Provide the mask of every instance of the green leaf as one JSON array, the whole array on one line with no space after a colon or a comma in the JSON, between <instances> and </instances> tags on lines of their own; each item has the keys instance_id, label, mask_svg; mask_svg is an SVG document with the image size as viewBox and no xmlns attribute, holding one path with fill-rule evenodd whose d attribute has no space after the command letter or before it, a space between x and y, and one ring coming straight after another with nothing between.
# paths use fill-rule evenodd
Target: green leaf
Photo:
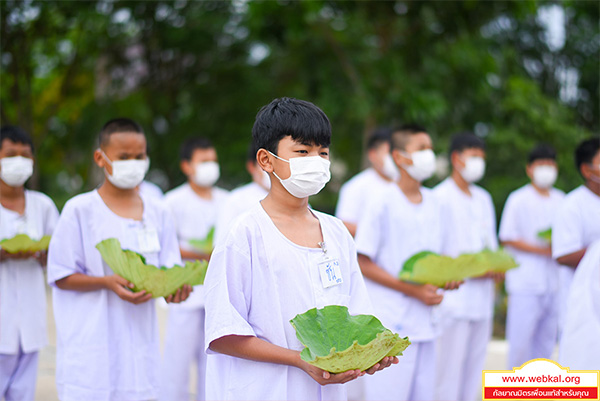
<instances>
[{"instance_id":1,"label":"green leaf","mask_svg":"<svg viewBox=\"0 0 600 401\"><path fill-rule=\"evenodd\" d=\"M552 229L553 228L548 228L548 229L538 232L537 236L545 241L549 243L551 243Z\"/></svg>"},{"instance_id":2,"label":"green leaf","mask_svg":"<svg viewBox=\"0 0 600 401\"><path fill-rule=\"evenodd\" d=\"M9 239L4 239L0 241L0 247L9 253L28 252L35 252L48 249L49 244L51 237L50 235L46 235L42 237L39 241L32 240L28 235L24 234L19 234Z\"/></svg>"},{"instance_id":3,"label":"green leaf","mask_svg":"<svg viewBox=\"0 0 600 401\"><path fill-rule=\"evenodd\" d=\"M209 231L207 235L204 239L193 239L189 240L189 244L200 251L205 254L210 254L213 249L213 244L215 228L213 225Z\"/></svg>"},{"instance_id":4,"label":"green leaf","mask_svg":"<svg viewBox=\"0 0 600 401\"><path fill-rule=\"evenodd\" d=\"M297 315L290 322L295 329L297 337L305 347L301 353L301 358L311 364L329 372L338 373L356 369L366 370L385 357L401 355L410 343L407 337L401 338L384 327L376 317L369 315L350 315L346 306L330 305L320 309L313 308L302 314Z\"/></svg>"},{"instance_id":5,"label":"green leaf","mask_svg":"<svg viewBox=\"0 0 600 401\"><path fill-rule=\"evenodd\" d=\"M104 260L111 268L114 272L134 284L134 291L139 291L144 290L153 295L154 298L167 296L173 294L185 284L193 286L203 284L207 269L208 263L204 261L186 262L184 267L176 265L171 268L162 267L158 268L155 266L145 263L145 259L140 254L130 250L122 250L120 243L117 239L111 238L102 241L96 245Z\"/></svg>"},{"instance_id":6,"label":"green leaf","mask_svg":"<svg viewBox=\"0 0 600 401\"><path fill-rule=\"evenodd\" d=\"M501 248L496 251L485 250L479 253L474 255L477 259L477 263L481 265L486 271L499 272L505 272L509 270L518 266L513 257L507 252Z\"/></svg>"}]
</instances>

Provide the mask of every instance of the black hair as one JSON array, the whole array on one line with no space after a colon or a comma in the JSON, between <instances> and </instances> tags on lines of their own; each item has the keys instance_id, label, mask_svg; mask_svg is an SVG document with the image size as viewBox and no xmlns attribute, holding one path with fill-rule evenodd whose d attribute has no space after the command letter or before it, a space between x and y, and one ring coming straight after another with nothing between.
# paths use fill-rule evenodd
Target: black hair
<instances>
[{"instance_id":1,"label":"black hair","mask_svg":"<svg viewBox=\"0 0 600 401\"><path fill-rule=\"evenodd\" d=\"M249 162L257 163L257 159L256 156L258 149L255 144L254 141L251 141L248 147L246 157L246 161Z\"/></svg>"},{"instance_id":2,"label":"black hair","mask_svg":"<svg viewBox=\"0 0 600 401\"><path fill-rule=\"evenodd\" d=\"M449 152L451 156L453 152L461 152L466 149L480 149L485 151L485 141L471 132L462 132L452 135Z\"/></svg>"},{"instance_id":3,"label":"black hair","mask_svg":"<svg viewBox=\"0 0 600 401\"><path fill-rule=\"evenodd\" d=\"M552 146L548 144L543 143L535 146L530 152L528 156L528 162L529 164L537 160L546 159L556 160L556 151Z\"/></svg>"},{"instance_id":4,"label":"black hair","mask_svg":"<svg viewBox=\"0 0 600 401\"><path fill-rule=\"evenodd\" d=\"M391 137L391 149L393 150L397 149L401 150L405 150L407 144L411 136L421 133L427 133L427 129L420 125L410 123L412 124L405 124L395 128L392 132Z\"/></svg>"},{"instance_id":5,"label":"black hair","mask_svg":"<svg viewBox=\"0 0 600 401\"><path fill-rule=\"evenodd\" d=\"M19 127L10 125L5 125L0 128L0 149L2 146L2 142L7 139L15 143L18 143L28 145L31 147L31 151L33 152L34 148L32 139L30 135L24 130Z\"/></svg>"},{"instance_id":6,"label":"black hair","mask_svg":"<svg viewBox=\"0 0 600 401\"><path fill-rule=\"evenodd\" d=\"M367 141L367 149L369 150L374 149L385 143L391 144L391 137L393 130L389 127L380 126L382 127L378 127L372 132Z\"/></svg>"},{"instance_id":7,"label":"black hair","mask_svg":"<svg viewBox=\"0 0 600 401\"><path fill-rule=\"evenodd\" d=\"M278 147L280 140L289 135L293 140L303 144L329 147L331 139L331 126L329 120L323 111L312 103L294 98L283 97L276 99L261 108L257 115L252 130L252 136L257 149L263 148L277 155Z\"/></svg>"},{"instance_id":8,"label":"black hair","mask_svg":"<svg viewBox=\"0 0 600 401\"><path fill-rule=\"evenodd\" d=\"M581 165L584 164L591 163L594 157L600 149L600 137L592 137L580 143L577 147L575 151L575 163L578 171L581 172Z\"/></svg>"},{"instance_id":9,"label":"black hair","mask_svg":"<svg viewBox=\"0 0 600 401\"><path fill-rule=\"evenodd\" d=\"M213 144L208 138L202 137L192 137L185 140L182 144L180 148L180 161L190 161L192 157L195 150L200 149L210 149L214 148Z\"/></svg>"},{"instance_id":10,"label":"black hair","mask_svg":"<svg viewBox=\"0 0 600 401\"><path fill-rule=\"evenodd\" d=\"M137 133L145 135L143 129L138 123L131 119L127 118L116 118L110 120L104 124L102 128L98 137L99 145L103 146L107 144L111 135L115 133L131 133L129 132Z\"/></svg>"}]
</instances>

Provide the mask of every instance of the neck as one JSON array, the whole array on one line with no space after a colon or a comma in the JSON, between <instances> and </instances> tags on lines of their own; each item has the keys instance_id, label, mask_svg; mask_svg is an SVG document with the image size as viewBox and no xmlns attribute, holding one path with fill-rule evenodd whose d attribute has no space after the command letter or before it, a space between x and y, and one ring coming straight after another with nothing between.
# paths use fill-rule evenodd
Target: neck
<instances>
[{"instance_id":1,"label":"neck","mask_svg":"<svg viewBox=\"0 0 600 401\"><path fill-rule=\"evenodd\" d=\"M403 169L401 169L401 174L398 183L399 188L403 191L404 194L408 196L413 195L420 195L421 183L415 179Z\"/></svg>"},{"instance_id":2,"label":"neck","mask_svg":"<svg viewBox=\"0 0 600 401\"><path fill-rule=\"evenodd\" d=\"M137 188L128 189L124 189L118 188L111 183L106 179L105 180L102 185L98 188L98 192L101 196L101 197L126 199L130 198L139 197L139 192Z\"/></svg>"},{"instance_id":3,"label":"neck","mask_svg":"<svg viewBox=\"0 0 600 401\"><path fill-rule=\"evenodd\" d=\"M538 186L534 183L532 182L531 184L534 189L541 195L547 197L551 194L550 193L549 188L542 188Z\"/></svg>"},{"instance_id":4,"label":"neck","mask_svg":"<svg viewBox=\"0 0 600 401\"><path fill-rule=\"evenodd\" d=\"M212 187L206 187L200 186L196 184L190 180L188 180L188 182L191 188L196 194L202 198L207 199L211 199L212 197Z\"/></svg>"},{"instance_id":5,"label":"neck","mask_svg":"<svg viewBox=\"0 0 600 401\"><path fill-rule=\"evenodd\" d=\"M463 192L469 196L471 196L471 193L469 189L469 184L456 169L453 169L451 176L451 177L462 192Z\"/></svg>"},{"instance_id":6,"label":"neck","mask_svg":"<svg viewBox=\"0 0 600 401\"><path fill-rule=\"evenodd\" d=\"M588 179L585 184L587 188L595 194L600 197L600 182L596 182L590 179Z\"/></svg>"},{"instance_id":7,"label":"neck","mask_svg":"<svg viewBox=\"0 0 600 401\"><path fill-rule=\"evenodd\" d=\"M12 200L22 198L24 197L24 186L14 187L8 185L4 181L0 180L0 197L7 199L11 199Z\"/></svg>"},{"instance_id":8,"label":"neck","mask_svg":"<svg viewBox=\"0 0 600 401\"><path fill-rule=\"evenodd\" d=\"M261 202L263 206L271 216L276 215L278 216L295 217L305 216L308 211L308 198L297 198L288 193L287 190L280 185L273 185L273 184L266 198Z\"/></svg>"}]
</instances>

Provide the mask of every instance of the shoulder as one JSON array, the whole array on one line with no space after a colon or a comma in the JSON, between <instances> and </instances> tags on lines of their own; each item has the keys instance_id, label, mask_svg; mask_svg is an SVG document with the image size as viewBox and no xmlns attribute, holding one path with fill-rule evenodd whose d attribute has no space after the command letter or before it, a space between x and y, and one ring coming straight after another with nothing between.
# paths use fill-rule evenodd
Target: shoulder
<instances>
[{"instance_id":1,"label":"shoulder","mask_svg":"<svg viewBox=\"0 0 600 401\"><path fill-rule=\"evenodd\" d=\"M93 208L96 201L96 197L99 197L95 190L89 192L77 195L67 201L63 209L63 213L67 212L71 212L79 210L83 210Z\"/></svg>"},{"instance_id":2,"label":"shoulder","mask_svg":"<svg viewBox=\"0 0 600 401\"><path fill-rule=\"evenodd\" d=\"M316 215L322 225L326 226L324 228L331 232L336 238L341 239L348 239L353 240L348 230L344 224L343 224L342 220L332 215L311 209L312 212Z\"/></svg>"},{"instance_id":3,"label":"shoulder","mask_svg":"<svg viewBox=\"0 0 600 401\"><path fill-rule=\"evenodd\" d=\"M165 199L167 202L171 202L181 198L185 196L188 191L189 185L186 183L183 184L165 193Z\"/></svg>"},{"instance_id":4,"label":"shoulder","mask_svg":"<svg viewBox=\"0 0 600 401\"><path fill-rule=\"evenodd\" d=\"M27 200L30 200L35 203L40 205L45 208L51 208L56 209L56 206L54 202L50 197L45 194L44 193L32 190L26 190L27 195L29 199Z\"/></svg>"},{"instance_id":5,"label":"shoulder","mask_svg":"<svg viewBox=\"0 0 600 401\"><path fill-rule=\"evenodd\" d=\"M260 230L260 222L261 218L260 213L262 211L257 208L263 208L258 204L238 216L232 223L223 242L224 247L229 248L233 247L245 252L252 247L252 242L262 237L259 232Z\"/></svg>"},{"instance_id":6,"label":"shoulder","mask_svg":"<svg viewBox=\"0 0 600 401\"><path fill-rule=\"evenodd\" d=\"M520 201L529 197L532 195L531 188L529 184L527 184L515 190L510 193L507 199L507 202L512 201L510 202Z\"/></svg>"},{"instance_id":7,"label":"shoulder","mask_svg":"<svg viewBox=\"0 0 600 401\"><path fill-rule=\"evenodd\" d=\"M552 197L553 196L561 199L565 197L565 192L557 188L553 187L552 187L550 191Z\"/></svg>"},{"instance_id":8,"label":"shoulder","mask_svg":"<svg viewBox=\"0 0 600 401\"><path fill-rule=\"evenodd\" d=\"M439 184L432 188L432 192L437 196L445 193L450 190L450 187L452 183L450 182L450 178L446 178L441 182Z\"/></svg>"},{"instance_id":9,"label":"shoulder","mask_svg":"<svg viewBox=\"0 0 600 401\"><path fill-rule=\"evenodd\" d=\"M470 188L474 196L481 199L486 201L487 202L492 202L492 198L490 193L485 189L484 188L477 185L473 184Z\"/></svg>"},{"instance_id":10,"label":"shoulder","mask_svg":"<svg viewBox=\"0 0 600 401\"><path fill-rule=\"evenodd\" d=\"M342 189L352 189L360 186L367 181L370 175L371 175L369 169L365 169L352 177L342 185Z\"/></svg>"},{"instance_id":11,"label":"shoulder","mask_svg":"<svg viewBox=\"0 0 600 401\"><path fill-rule=\"evenodd\" d=\"M218 187L213 187L213 196L217 199L222 199L229 196L230 192L222 188Z\"/></svg>"},{"instance_id":12,"label":"shoulder","mask_svg":"<svg viewBox=\"0 0 600 401\"><path fill-rule=\"evenodd\" d=\"M150 214L164 215L168 215L170 218L170 213L167 202L164 199L155 197L151 195L147 195L142 193L140 193L143 203L145 209L147 208Z\"/></svg>"}]
</instances>

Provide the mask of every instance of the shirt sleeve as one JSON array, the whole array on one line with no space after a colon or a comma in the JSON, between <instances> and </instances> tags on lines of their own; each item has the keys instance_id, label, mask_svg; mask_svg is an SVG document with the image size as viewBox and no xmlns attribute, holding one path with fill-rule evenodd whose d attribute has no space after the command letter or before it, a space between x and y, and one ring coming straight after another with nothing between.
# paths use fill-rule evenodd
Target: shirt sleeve
<instances>
[{"instance_id":1,"label":"shirt sleeve","mask_svg":"<svg viewBox=\"0 0 600 401\"><path fill-rule=\"evenodd\" d=\"M59 213L53 201L49 197L47 200L47 205L45 210L44 221L44 235L52 235L53 232L57 224L59 217Z\"/></svg>"},{"instance_id":2,"label":"shirt sleeve","mask_svg":"<svg viewBox=\"0 0 600 401\"><path fill-rule=\"evenodd\" d=\"M553 258L557 258L580 250L584 248L584 241L582 235L583 230L582 225L581 216L577 209L571 206L568 202L564 202L556 215L552 225L552 238L551 245Z\"/></svg>"},{"instance_id":3,"label":"shirt sleeve","mask_svg":"<svg viewBox=\"0 0 600 401\"><path fill-rule=\"evenodd\" d=\"M521 240L522 238L518 231L518 207L516 204L514 196L510 195L507 200L505 204L504 209L502 213L500 224L499 237L501 241L514 241Z\"/></svg>"},{"instance_id":4,"label":"shirt sleeve","mask_svg":"<svg viewBox=\"0 0 600 401\"><path fill-rule=\"evenodd\" d=\"M341 188L335 214L337 217L343 221L354 224L358 223L360 212L360 203L359 198L360 194L356 194L352 185L354 182L348 182Z\"/></svg>"},{"instance_id":5,"label":"shirt sleeve","mask_svg":"<svg viewBox=\"0 0 600 401\"><path fill-rule=\"evenodd\" d=\"M351 277L349 313L353 315L362 314L369 314L373 315L375 313L366 287L362 273L358 264L356 248L349 233L348 234L349 238L348 245L350 257L349 258L351 265L350 264Z\"/></svg>"},{"instance_id":6,"label":"shirt sleeve","mask_svg":"<svg viewBox=\"0 0 600 401\"><path fill-rule=\"evenodd\" d=\"M381 243L383 231L384 230L382 214L383 206L380 200L383 198L378 197L372 199L365 209L365 213L358 223L355 239L357 252L366 256L372 259L376 257Z\"/></svg>"},{"instance_id":7,"label":"shirt sleeve","mask_svg":"<svg viewBox=\"0 0 600 401\"><path fill-rule=\"evenodd\" d=\"M498 243L498 239L497 226L496 215L494 206L493 201L490 194L486 193L487 206L488 210L489 222L490 220L488 237L489 239L489 246L491 250L497 250L499 246Z\"/></svg>"}]
</instances>

